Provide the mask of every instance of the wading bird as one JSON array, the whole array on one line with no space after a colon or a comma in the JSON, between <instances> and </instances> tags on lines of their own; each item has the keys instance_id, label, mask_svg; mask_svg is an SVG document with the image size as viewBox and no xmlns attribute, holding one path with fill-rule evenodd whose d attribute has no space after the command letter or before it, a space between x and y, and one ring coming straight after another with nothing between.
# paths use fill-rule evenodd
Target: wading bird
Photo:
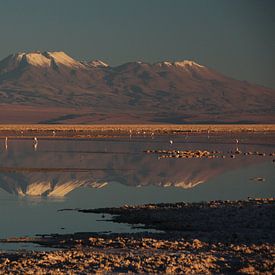
<instances>
[{"instance_id":1,"label":"wading bird","mask_svg":"<svg viewBox=\"0 0 275 275\"><path fill-rule=\"evenodd\" d=\"M34 137L34 140L33 145L35 152L37 149L38 145L38 141L37 137Z\"/></svg>"},{"instance_id":2,"label":"wading bird","mask_svg":"<svg viewBox=\"0 0 275 275\"><path fill-rule=\"evenodd\" d=\"M5 148L7 151L8 147L8 137L6 137L5 140Z\"/></svg>"}]
</instances>

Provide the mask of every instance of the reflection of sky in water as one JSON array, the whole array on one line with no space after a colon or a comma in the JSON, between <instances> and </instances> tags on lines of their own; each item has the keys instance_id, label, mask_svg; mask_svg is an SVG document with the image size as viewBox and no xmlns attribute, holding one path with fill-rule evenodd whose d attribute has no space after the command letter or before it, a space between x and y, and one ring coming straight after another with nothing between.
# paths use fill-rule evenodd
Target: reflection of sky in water
<instances>
[{"instance_id":1,"label":"reflection of sky in water","mask_svg":"<svg viewBox=\"0 0 275 275\"><path fill-rule=\"evenodd\" d=\"M231 136L227 138L213 137L174 138L173 146L169 145L169 138L163 138L131 140L126 139L114 140L59 140L53 141L39 140L37 151L33 150L31 141L17 140L9 141L8 152L3 146L0 157L0 167L37 168L75 168L71 171L0 173L0 208L1 222L0 237L38 234L43 233L63 233L81 231L106 231L110 230L120 232L129 230L128 226L121 224L114 224L106 222L96 222L101 216L90 214L84 214L73 212L56 212L61 208L88 208L147 203L186 201L196 201L216 199L243 199L249 197L269 197L274 196L274 164L271 157L246 157L242 156L235 159L157 159L157 155L147 155L141 151L148 149L184 149L220 150L226 153L236 147ZM274 145L270 144L272 139L267 137L250 138L244 136L240 138L239 148L244 151L259 151L268 153L274 151ZM265 182L252 181L249 179L260 176L266 178ZM164 188L159 186L175 185L179 186L179 182L183 188L175 187L168 187ZM51 198L32 196L39 194L47 195ZM91 170L79 172L78 168ZM98 187L107 182L102 188L91 188Z\"/></svg>"}]
</instances>

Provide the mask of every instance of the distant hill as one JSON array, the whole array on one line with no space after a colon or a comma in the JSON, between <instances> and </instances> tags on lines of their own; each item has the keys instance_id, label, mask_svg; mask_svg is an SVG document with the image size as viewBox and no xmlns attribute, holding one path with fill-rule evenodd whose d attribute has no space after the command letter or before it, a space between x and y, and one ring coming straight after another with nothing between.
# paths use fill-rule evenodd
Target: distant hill
<instances>
[{"instance_id":1,"label":"distant hill","mask_svg":"<svg viewBox=\"0 0 275 275\"><path fill-rule=\"evenodd\" d=\"M63 52L31 52L29 53L18 53L9 56L0 62L0 123L225 123L229 122L238 123L275 123L275 90L241 81L227 77L207 67L191 61L163 62L152 64L140 62L132 62L113 67L99 60L84 62L77 61Z\"/></svg>"}]
</instances>

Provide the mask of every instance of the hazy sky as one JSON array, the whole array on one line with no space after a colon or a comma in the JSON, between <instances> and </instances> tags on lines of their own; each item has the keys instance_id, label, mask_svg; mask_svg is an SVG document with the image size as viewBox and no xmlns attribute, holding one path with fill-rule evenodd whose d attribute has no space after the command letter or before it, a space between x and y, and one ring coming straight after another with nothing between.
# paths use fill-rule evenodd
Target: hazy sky
<instances>
[{"instance_id":1,"label":"hazy sky","mask_svg":"<svg viewBox=\"0 0 275 275\"><path fill-rule=\"evenodd\" d=\"M176 60L191 59L215 69L229 76L275 88L275 0L169 0L40 0L0 0L0 60L10 54L18 51L49 50L63 50L75 58L82 60L101 59L113 65L135 60L150 62L155 62L163 60Z\"/></svg>"}]
</instances>

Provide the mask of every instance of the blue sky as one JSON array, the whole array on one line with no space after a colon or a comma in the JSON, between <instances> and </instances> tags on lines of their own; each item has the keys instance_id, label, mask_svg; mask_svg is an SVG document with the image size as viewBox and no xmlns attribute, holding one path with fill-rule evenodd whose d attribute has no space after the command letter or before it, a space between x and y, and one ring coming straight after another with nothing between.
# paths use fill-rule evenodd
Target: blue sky
<instances>
[{"instance_id":1,"label":"blue sky","mask_svg":"<svg viewBox=\"0 0 275 275\"><path fill-rule=\"evenodd\" d=\"M9 54L20 51L47 50L63 50L75 58L81 60L101 59L112 65L117 65L125 62L137 60L148 62L155 62L163 60L177 60L190 59L210 67L235 78L252 82L275 88L275 1L270 0L164 0L39 0L0 0L0 60Z\"/></svg>"}]
</instances>

